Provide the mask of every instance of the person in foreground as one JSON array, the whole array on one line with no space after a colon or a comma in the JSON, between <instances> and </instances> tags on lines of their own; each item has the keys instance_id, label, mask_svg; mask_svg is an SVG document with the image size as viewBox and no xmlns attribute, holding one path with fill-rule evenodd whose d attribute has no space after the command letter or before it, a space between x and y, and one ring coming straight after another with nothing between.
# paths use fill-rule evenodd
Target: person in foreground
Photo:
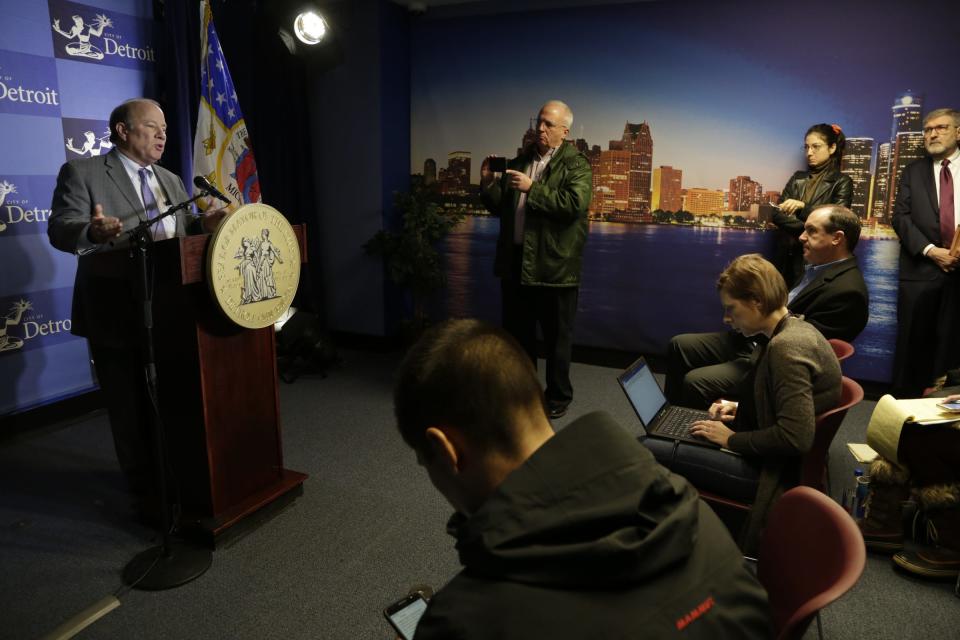
<instances>
[{"instance_id":1,"label":"person in foreground","mask_svg":"<svg viewBox=\"0 0 960 640\"><path fill-rule=\"evenodd\" d=\"M546 397L550 418L561 418L574 397L569 373L572 356L573 332L585 243L588 235L587 211L592 195L592 173L589 160L566 140L574 115L565 102L551 101L543 105L538 115L536 129L527 131L520 154L509 162L505 173L489 171L489 157L481 167L481 197L487 209L501 220L494 269L501 282L503 327L519 341L535 364L537 360L537 324L542 329L546 353Z\"/></svg>"},{"instance_id":2,"label":"person in foreground","mask_svg":"<svg viewBox=\"0 0 960 640\"><path fill-rule=\"evenodd\" d=\"M753 556L770 508L784 491L798 484L802 454L810 450L814 441L815 416L837 405L841 394L841 371L832 347L815 327L788 311L786 284L774 266L758 254L747 254L734 259L721 274L717 284L724 312L724 321L744 336L761 336L768 341L760 346L739 404L720 400L709 408L714 419L695 422L690 432L729 451L714 449L653 438L643 438L644 444L651 448L659 461L689 479L698 489L753 505L739 540L744 552Z\"/></svg>"},{"instance_id":3,"label":"person in foreground","mask_svg":"<svg viewBox=\"0 0 960 640\"><path fill-rule=\"evenodd\" d=\"M133 291L135 271L130 260L118 261L109 274L96 267L97 254L130 247L122 232L189 198L179 177L158 165L166 144L166 124L164 115L156 101L136 98L118 105L110 114L109 127L114 148L107 155L71 160L61 167L53 197L48 227L49 240L56 249L79 255L71 312L73 333L88 338L98 380L104 394L119 463L134 493L145 502L155 501L153 465L150 443L151 406L144 379L139 337L140 316L136 311ZM182 211L155 224L151 231L155 240L216 230L227 210L218 208L196 220ZM140 507L143 512L155 512L154 506Z\"/></svg>"},{"instance_id":4,"label":"person in foreground","mask_svg":"<svg viewBox=\"0 0 960 640\"><path fill-rule=\"evenodd\" d=\"M851 343L868 323L869 294L854 253L860 235L861 224L856 214L841 205L824 205L813 210L807 218L800 239L805 264L803 277L788 293L787 308L791 313L802 316L828 339L837 338ZM668 361L665 392L671 403L700 409L709 407L714 400L736 394L751 368L751 360L757 341L734 330L721 332L680 334L671 339L668 348Z\"/></svg>"},{"instance_id":5,"label":"person in foreground","mask_svg":"<svg viewBox=\"0 0 960 640\"><path fill-rule=\"evenodd\" d=\"M744 566L742 556L717 517L686 481L656 463L651 454L605 412L586 414L555 435L545 412L544 397L532 365L524 350L505 332L476 320L453 320L433 328L414 345L401 366L395 388L395 410L399 431L436 487L456 510L448 525L464 569L432 598L416 630L416 638L753 638L771 635L765 591Z\"/></svg>"},{"instance_id":6,"label":"person in foreground","mask_svg":"<svg viewBox=\"0 0 960 640\"><path fill-rule=\"evenodd\" d=\"M794 172L781 193L779 206L773 215L773 221L780 231L777 253L774 262L787 283L788 288L793 288L803 275L803 255L798 240L809 214L818 207L827 204L834 204L849 208L852 202L853 184L850 177L840 172L843 152L845 145L845 137L839 125L821 123L812 126L807 130L804 140L804 152L808 165L807 170Z\"/></svg>"}]
</instances>

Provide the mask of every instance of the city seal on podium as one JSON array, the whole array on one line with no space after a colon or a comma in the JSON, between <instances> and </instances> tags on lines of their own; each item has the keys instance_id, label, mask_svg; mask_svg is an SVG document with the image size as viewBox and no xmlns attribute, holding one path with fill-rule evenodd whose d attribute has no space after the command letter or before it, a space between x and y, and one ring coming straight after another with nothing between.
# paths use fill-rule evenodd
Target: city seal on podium
<instances>
[{"instance_id":1,"label":"city seal on podium","mask_svg":"<svg viewBox=\"0 0 960 640\"><path fill-rule=\"evenodd\" d=\"M259 203L250 203L242 206L223 220L209 244L207 262L207 279L213 297L225 315L238 325L254 329L268 327L281 317L290 306L298 287L300 271L300 253L298 240L290 224L275 208Z\"/></svg>"}]
</instances>

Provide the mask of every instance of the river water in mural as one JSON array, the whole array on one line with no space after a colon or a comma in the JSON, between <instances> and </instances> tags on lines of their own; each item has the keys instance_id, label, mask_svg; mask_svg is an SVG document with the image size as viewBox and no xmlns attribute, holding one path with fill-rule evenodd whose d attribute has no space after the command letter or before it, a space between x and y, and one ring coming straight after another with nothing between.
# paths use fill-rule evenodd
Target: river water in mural
<instances>
[{"instance_id":1,"label":"river water in mural","mask_svg":"<svg viewBox=\"0 0 960 640\"><path fill-rule=\"evenodd\" d=\"M681 332L722 330L721 309L715 289L716 277L733 257L754 251L770 256L774 234L769 232L711 227L592 222L585 251L584 270L575 329L575 344L648 353L664 353L669 337ZM493 276L493 263L499 220L493 217L467 217L444 242L448 273L448 285L443 302L446 314L453 317L478 317L498 324L500 313L499 280ZM896 330L897 241L890 238L862 237L855 251L870 292L870 323L855 342L856 356L844 365L845 374L861 379L886 382L890 379Z\"/></svg>"}]
</instances>

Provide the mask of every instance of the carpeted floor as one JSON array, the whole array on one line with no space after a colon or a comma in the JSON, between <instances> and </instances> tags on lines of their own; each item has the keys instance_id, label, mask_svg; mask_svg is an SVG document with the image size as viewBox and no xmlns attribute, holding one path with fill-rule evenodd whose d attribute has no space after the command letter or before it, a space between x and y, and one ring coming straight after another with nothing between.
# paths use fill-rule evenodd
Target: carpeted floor
<instances>
[{"instance_id":1,"label":"carpeted floor","mask_svg":"<svg viewBox=\"0 0 960 640\"><path fill-rule=\"evenodd\" d=\"M392 423L391 380L400 355L345 351L343 364L326 378L306 377L281 388L285 466L310 474L301 497L242 537L215 551L212 569L196 581L177 589L161 592L127 591L120 596L121 606L85 630L79 638L165 638L243 639L276 638L393 638L380 610L418 583L440 586L458 570L457 558L444 526L450 511L396 433ZM82 419L29 432L0 444L0 638L35 639L97 600L121 588L120 570L133 555L157 542L154 533L133 521L104 414L94 413ZM952 585L912 581L894 572L888 559L871 555L864 575L854 590L822 613L826 638L960 638L960 599L954 597ZM558 428L584 412L600 409L610 412L632 433L641 429L616 383L614 369L574 364L573 377L577 399ZM862 442L873 402L866 402L851 411L835 441L830 462L835 494L852 476L853 464L843 443Z\"/></svg>"}]
</instances>

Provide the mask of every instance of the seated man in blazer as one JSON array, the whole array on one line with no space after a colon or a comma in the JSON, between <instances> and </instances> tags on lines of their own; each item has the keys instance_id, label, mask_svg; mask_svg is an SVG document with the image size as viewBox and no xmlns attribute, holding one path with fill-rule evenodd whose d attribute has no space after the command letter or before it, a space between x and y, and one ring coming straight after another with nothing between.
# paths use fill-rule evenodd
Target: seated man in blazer
<instances>
[{"instance_id":1,"label":"seated man in blazer","mask_svg":"<svg viewBox=\"0 0 960 640\"><path fill-rule=\"evenodd\" d=\"M140 498L146 515L153 516L157 506L144 504L155 499L150 431L151 415L139 345L141 321L134 306L133 269L128 260L116 261L117 270L102 274L95 269L96 254L127 249L130 243L124 232L189 198L179 177L158 165L166 144L166 117L155 100L133 99L118 105L109 116L110 139L115 148L105 155L72 160L62 166L53 196L47 234L53 247L79 256L72 305L72 333L88 338L98 380L108 412L118 459L133 492ZM155 240L215 230L227 211L217 208L197 219L182 211L161 220L151 228Z\"/></svg>"},{"instance_id":2,"label":"seated man in blazer","mask_svg":"<svg viewBox=\"0 0 960 640\"><path fill-rule=\"evenodd\" d=\"M860 221L854 213L841 205L825 205L812 211L804 224L804 231L800 238L806 265L803 277L789 293L788 309L814 326L826 337L851 341L865 328L868 318L868 292L853 252L860 235ZM672 338L668 348L668 364L665 391L670 403L705 409L718 398L734 394L748 373L755 343L734 331L711 333L682 334Z\"/></svg>"}]
</instances>

